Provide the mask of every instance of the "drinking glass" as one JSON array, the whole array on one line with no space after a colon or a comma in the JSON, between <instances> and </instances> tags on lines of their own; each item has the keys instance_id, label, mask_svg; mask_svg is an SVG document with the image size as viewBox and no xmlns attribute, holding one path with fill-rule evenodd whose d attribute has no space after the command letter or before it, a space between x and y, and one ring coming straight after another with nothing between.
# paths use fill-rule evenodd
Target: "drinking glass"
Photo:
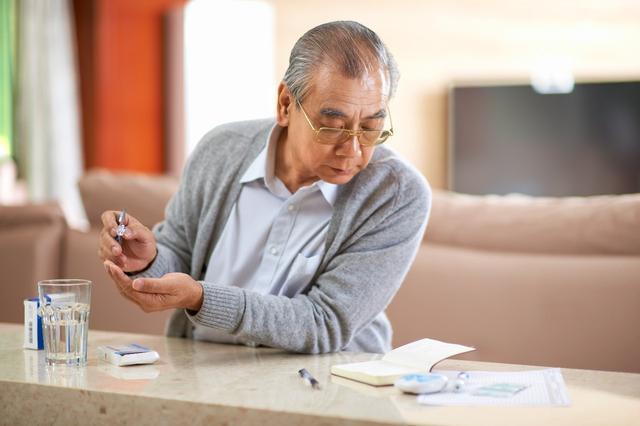
<instances>
[{"instance_id":1,"label":"drinking glass","mask_svg":"<svg viewBox=\"0 0 640 426\"><path fill-rule=\"evenodd\" d=\"M38 282L39 304L38 313L42 318L45 354L47 365L85 366L87 361L87 345L89 316L90 312L91 281L78 279L58 279Z\"/></svg>"}]
</instances>

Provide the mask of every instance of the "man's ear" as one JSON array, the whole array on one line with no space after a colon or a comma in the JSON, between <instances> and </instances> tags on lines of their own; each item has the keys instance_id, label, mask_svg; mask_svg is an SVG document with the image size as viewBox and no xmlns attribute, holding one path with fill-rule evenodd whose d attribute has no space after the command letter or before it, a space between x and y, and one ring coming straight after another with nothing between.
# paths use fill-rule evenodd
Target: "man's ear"
<instances>
[{"instance_id":1,"label":"man's ear","mask_svg":"<svg viewBox=\"0 0 640 426\"><path fill-rule=\"evenodd\" d=\"M277 115L276 119L279 126L283 127L287 127L289 124L289 118L290 108L293 107L294 103L293 97L287 86L282 81L278 86L277 109Z\"/></svg>"}]
</instances>

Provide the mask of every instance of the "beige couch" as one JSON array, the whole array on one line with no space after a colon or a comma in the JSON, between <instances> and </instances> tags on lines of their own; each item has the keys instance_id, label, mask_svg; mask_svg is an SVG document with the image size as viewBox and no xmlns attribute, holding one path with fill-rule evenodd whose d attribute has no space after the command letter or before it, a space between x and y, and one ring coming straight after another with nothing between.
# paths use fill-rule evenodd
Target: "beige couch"
<instances>
[{"instance_id":1,"label":"beige couch","mask_svg":"<svg viewBox=\"0 0 640 426\"><path fill-rule=\"evenodd\" d=\"M537 198L521 196L474 196L435 191L432 212L425 240L401 289L387 310L395 329L394 346L426 336L474 346L478 350L461 357L469 359L568 367L640 372L640 194L578 198Z\"/></svg>"},{"instance_id":2,"label":"beige couch","mask_svg":"<svg viewBox=\"0 0 640 426\"><path fill-rule=\"evenodd\" d=\"M472 345L479 349L462 358L516 363L640 372L640 199L640 195L553 199L522 197L472 196L435 191L432 215L424 243L400 291L387 310L395 331L394 346L425 337ZM176 187L177 181L172 178L102 172L91 172L80 181L82 197L93 229L87 232L68 230L57 206L0 207L0 267L12 277L10 281L3 280L0 321L21 321L20 298L35 294L35 281L58 276L92 279L94 283L91 328L134 332L161 333L168 313L146 314L120 296L108 279L96 254L100 212L123 207L149 225L161 220L164 206ZM17 225L18 209L35 209L46 218ZM16 251L16 240L24 246L20 255L6 256Z\"/></svg>"}]
</instances>

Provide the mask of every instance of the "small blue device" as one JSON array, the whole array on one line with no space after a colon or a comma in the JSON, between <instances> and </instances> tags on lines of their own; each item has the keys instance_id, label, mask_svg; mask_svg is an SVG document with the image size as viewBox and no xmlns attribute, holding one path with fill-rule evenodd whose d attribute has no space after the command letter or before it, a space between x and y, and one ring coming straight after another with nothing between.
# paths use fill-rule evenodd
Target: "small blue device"
<instances>
[{"instance_id":1,"label":"small blue device","mask_svg":"<svg viewBox=\"0 0 640 426\"><path fill-rule=\"evenodd\" d=\"M403 376L396 380L394 386L405 393L418 394L423 394L440 392L447 386L448 380L447 376L441 374L431 373L424 374L411 374Z\"/></svg>"}]
</instances>

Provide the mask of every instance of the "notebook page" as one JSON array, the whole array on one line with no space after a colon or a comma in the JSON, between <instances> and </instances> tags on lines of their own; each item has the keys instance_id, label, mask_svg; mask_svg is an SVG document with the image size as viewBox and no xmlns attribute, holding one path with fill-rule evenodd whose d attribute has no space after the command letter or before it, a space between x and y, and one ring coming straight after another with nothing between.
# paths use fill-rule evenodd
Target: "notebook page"
<instances>
[{"instance_id":1,"label":"notebook page","mask_svg":"<svg viewBox=\"0 0 640 426\"><path fill-rule=\"evenodd\" d=\"M405 366L417 371L429 371L433 365L442 360L455 355L475 350L474 348L456 344L447 343L432 339L425 338L397 348L386 354L382 359L385 361Z\"/></svg>"}]
</instances>

